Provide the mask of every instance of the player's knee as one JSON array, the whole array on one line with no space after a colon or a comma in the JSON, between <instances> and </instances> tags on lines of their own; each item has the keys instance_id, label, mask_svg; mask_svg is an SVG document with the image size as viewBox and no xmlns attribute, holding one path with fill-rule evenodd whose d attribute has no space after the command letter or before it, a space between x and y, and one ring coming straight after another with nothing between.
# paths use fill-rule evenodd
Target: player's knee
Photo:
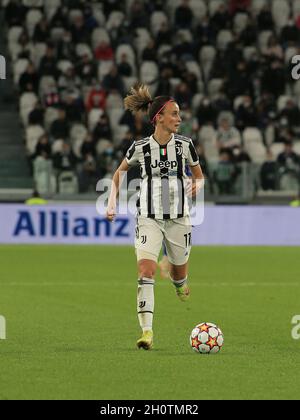
<instances>
[{"instance_id":1,"label":"player's knee","mask_svg":"<svg viewBox=\"0 0 300 420\"><path fill-rule=\"evenodd\" d=\"M154 278L156 270L156 265L158 265L154 262L145 260L143 260L139 262L139 277L142 278L142 277L149 278Z\"/></svg>"}]
</instances>

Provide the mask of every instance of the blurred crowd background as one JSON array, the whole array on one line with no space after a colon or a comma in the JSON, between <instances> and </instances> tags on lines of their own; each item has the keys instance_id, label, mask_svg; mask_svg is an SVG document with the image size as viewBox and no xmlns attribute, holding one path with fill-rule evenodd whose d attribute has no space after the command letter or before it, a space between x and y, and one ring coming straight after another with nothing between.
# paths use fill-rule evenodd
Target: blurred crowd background
<instances>
[{"instance_id":1,"label":"blurred crowd background","mask_svg":"<svg viewBox=\"0 0 300 420\"><path fill-rule=\"evenodd\" d=\"M181 134L190 137L194 140L203 170L208 180L206 186L208 197L249 200L262 191L273 193L288 191L298 194L300 175L300 82L292 78L292 58L300 53L300 0L274 0L112 0L92 1L70 0L4 0L2 10L3 28L0 41L0 51L7 59L8 76L5 93L2 97L0 154L2 155L0 176L16 182L16 177L29 179L41 195L88 193L95 190L97 180L111 176L133 141L149 135L154 130L145 116L132 117L123 107L123 99L136 80L148 84L153 95L172 95L181 107L182 119ZM139 175L133 170L131 177Z\"/></svg>"}]
</instances>

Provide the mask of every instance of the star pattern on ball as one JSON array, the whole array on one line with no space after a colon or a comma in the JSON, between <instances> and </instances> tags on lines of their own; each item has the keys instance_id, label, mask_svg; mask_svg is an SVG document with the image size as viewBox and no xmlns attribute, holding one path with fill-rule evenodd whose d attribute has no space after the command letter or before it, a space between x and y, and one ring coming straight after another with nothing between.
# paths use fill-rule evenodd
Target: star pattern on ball
<instances>
[{"instance_id":1,"label":"star pattern on ball","mask_svg":"<svg viewBox=\"0 0 300 420\"><path fill-rule=\"evenodd\" d=\"M217 339L215 338L210 338L210 340L206 343L209 345L211 349L215 346L217 345Z\"/></svg>"},{"instance_id":2,"label":"star pattern on ball","mask_svg":"<svg viewBox=\"0 0 300 420\"><path fill-rule=\"evenodd\" d=\"M199 328L201 332L208 332L208 331L210 327L208 325L204 324L200 326L197 327Z\"/></svg>"},{"instance_id":3,"label":"star pattern on ball","mask_svg":"<svg viewBox=\"0 0 300 420\"><path fill-rule=\"evenodd\" d=\"M195 338L193 339L192 340L192 345L193 347L197 347L201 344L199 340L197 339L199 338Z\"/></svg>"}]
</instances>

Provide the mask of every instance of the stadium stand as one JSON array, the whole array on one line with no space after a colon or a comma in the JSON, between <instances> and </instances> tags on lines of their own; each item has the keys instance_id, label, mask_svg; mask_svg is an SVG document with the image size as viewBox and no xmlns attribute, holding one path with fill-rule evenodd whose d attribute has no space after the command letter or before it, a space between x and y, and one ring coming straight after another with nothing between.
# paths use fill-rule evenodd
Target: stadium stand
<instances>
[{"instance_id":1,"label":"stadium stand","mask_svg":"<svg viewBox=\"0 0 300 420\"><path fill-rule=\"evenodd\" d=\"M1 157L0 184L30 185L29 170L35 183L48 193L63 191L67 194L94 190L96 178L110 177L122 159L132 140L141 138L152 132L149 124L141 115L134 118L124 112L122 99L137 80L149 84L153 95L170 94L176 98L183 112L183 130L203 147L210 174L227 158L237 174L231 194L242 194L239 186L248 184L237 180L242 176L251 176L251 192L263 188L259 175L262 164L272 158L280 173L287 177L292 174L293 181L270 183L273 190L290 188L300 172L300 136L299 83L291 78L291 58L299 53L300 27L300 1L278 0L127 0L122 2L115 0L90 1L72 0L4 0L5 40L1 34L0 49L8 58L11 83L6 89L14 99L18 98L18 115L12 110L13 98L9 110L1 111ZM222 194L212 175L214 195ZM280 161L279 153L286 153L287 158ZM47 148L41 139L46 136ZM39 180L41 170L45 181ZM229 148L229 155L223 151Z\"/></svg>"}]
</instances>

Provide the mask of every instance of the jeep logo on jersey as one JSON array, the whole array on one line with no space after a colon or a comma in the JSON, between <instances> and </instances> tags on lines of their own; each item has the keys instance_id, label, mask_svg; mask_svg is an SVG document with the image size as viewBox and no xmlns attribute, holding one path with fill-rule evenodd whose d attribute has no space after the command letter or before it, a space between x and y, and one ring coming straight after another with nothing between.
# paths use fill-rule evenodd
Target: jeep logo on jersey
<instances>
[{"instance_id":1,"label":"jeep logo on jersey","mask_svg":"<svg viewBox=\"0 0 300 420\"><path fill-rule=\"evenodd\" d=\"M178 164L177 161L161 161L155 160L154 164L153 164L150 166L154 169L158 168L161 169L169 169L167 168L173 169L177 168Z\"/></svg>"},{"instance_id":2,"label":"jeep logo on jersey","mask_svg":"<svg viewBox=\"0 0 300 420\"><path fill-rule=\"evenodd\" d=\"M1 54L0 56L0 80L5 80L6 78L6 63L5 56L4 58Z\"/></svg>"}]
</instances>

